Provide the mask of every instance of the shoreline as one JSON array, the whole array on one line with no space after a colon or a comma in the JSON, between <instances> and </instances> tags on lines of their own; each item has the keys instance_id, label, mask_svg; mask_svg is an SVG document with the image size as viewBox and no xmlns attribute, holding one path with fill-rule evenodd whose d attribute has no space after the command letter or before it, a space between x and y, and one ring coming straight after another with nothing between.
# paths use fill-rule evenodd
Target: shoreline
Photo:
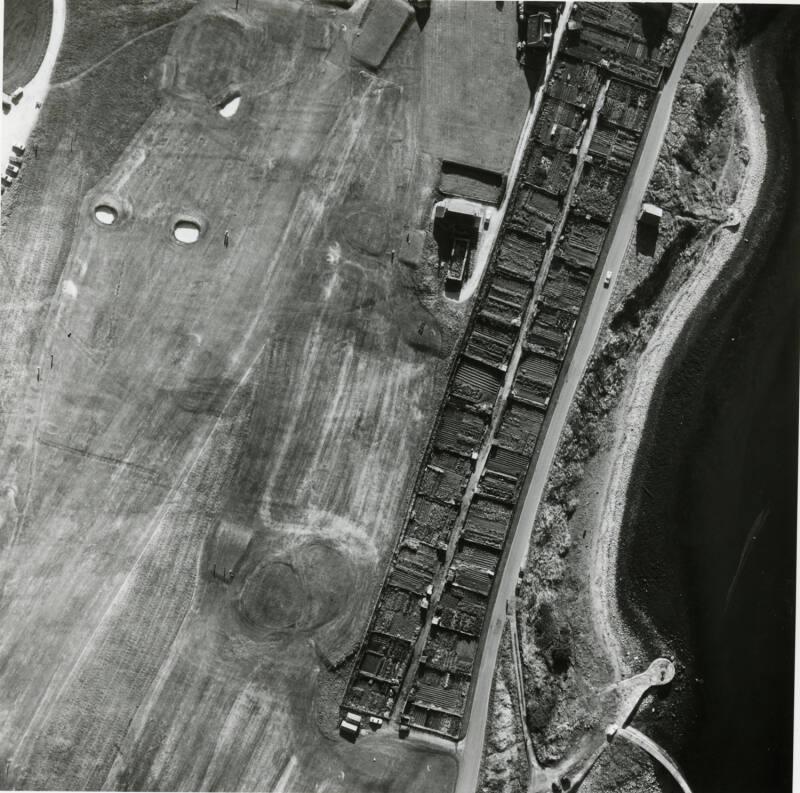
<instances>
[{"instance_id":1,"label":"shoreline","mask_svg":"<svg viewBox=\"0 0 800 793\"><path fill-rule=\"evenodd\" d=\"M764 195L768 153L766 129L760 118L760 102L753 75L752 52L748 51L741 57L737 79L737 94L744 135L741 145L747 148L749 158L736 199L729 210L740 213L741 223L736 231L726 230L723 223L712 232L698 258L698 263L670 302L661 322L637 361L635 377L626 388L617 413L620 418L609 454L615 459L608 477L597 531L594 535L590 551L590 593L593 626L616 678L620 679L641 670L631 664L641 656L640 642L627 627L621 613L617 588L619 542L636 456L644 437L646 419L656 396L657 385L683 332L719 277L733 259L745 228Z\"/></svg>"},{"instance_id":2,"label":"shoreline","mask_svg":"<svg viewBox=\"0 0 800 793\"><path fill-rule=\"evenodd\" d=\"M615 579L620 617L635 646L647 654L674 657L678 674L667 697L649 696L637 716L638 725L674 757L696 790L748 792L761 789L785 790L791 755L791 709L784 693L791 690L793 616L787 615L786 591L795 589L796 479L797 395L797 318L800 314L796 259L800 235L796 220L800 183L797 172L796 61L792 54L800 31L797 15L784 13L765 26L736 54L739 65L749 53L755 86L766 114L767 156L764 188L743 232L750 244L740 244L683 331L660 375L628 487ZM747 135L741 114L737 113L740 145L735 188L744 186ZM689 253L688 268L695 267L702 242ZM734 73L729 96L737 92L738 75Z\"/></svg>"}]
</instances>

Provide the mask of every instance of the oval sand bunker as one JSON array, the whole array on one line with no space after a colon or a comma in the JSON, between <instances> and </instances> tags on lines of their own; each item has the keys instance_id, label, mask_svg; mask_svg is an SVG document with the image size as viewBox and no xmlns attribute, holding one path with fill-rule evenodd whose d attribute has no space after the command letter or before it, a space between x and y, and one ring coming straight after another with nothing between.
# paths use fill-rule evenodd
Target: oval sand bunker
<instances>
[{"instance_id":1,"label":"oval sand bunker","mask_svg":"<svg viewBox=\"0 0 800 793\"><path fill-rule=\"evenodd\" d=\"M117 210L107 205L99 205L94 209L95 217L102 225L111 225L116 222L118 215Z\"/></svg>"},{"instance_id":2,"label":"oval sand bunker","mask_svg":"<svg viewBox=\"0 0 800 793\"><path fill-rule=\"evenodd\" d=\"M234 95L234 96L226 100L219 106L218 111L223 118L230 118L237 112L241 99L241 95Z\"/></svg>"},{"instance_id":3,"label":"oval sand bunker","mask_svg":"<svg viewBox=\"0 0 800 793\"><path fill-rule=\"evenodd\" d=\"M173 234L176 240L181 243L188 244L194 243L199 239L201 227L196 222L187 220L181 220L176 223L173 229Z\"/></svg>"}]
</instances>

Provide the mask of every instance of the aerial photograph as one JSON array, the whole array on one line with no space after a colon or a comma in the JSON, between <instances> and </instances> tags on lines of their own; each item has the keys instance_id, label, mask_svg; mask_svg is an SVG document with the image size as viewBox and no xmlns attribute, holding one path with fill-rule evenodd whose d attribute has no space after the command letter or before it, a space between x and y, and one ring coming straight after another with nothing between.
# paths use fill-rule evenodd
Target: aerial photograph
<instances>
[{"instance_id":1,"label":"aerial photograph","mask_svg":"<svg viewBox=\"0 0 800 793\"><path fill-rule=\"evenodd\" d=\"M800 5L434 0L3 0L0 237L0 790L256 791L286 793L791 793L793 769L800 347Z\"/></svg>"}]
</instances>

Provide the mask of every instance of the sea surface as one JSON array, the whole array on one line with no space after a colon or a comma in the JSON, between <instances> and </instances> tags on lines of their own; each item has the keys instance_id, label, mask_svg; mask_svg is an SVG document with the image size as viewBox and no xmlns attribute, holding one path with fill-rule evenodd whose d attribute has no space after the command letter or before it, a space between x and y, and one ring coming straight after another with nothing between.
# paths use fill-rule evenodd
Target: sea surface
<instances>
[{"instance_id":1,"label":"sea surface","mask_svg":"<svg viewBox=\"0 0 800 793\"><path fill-rule=\"evenodd\" d=\"M660 380L637 460L621 536L617 589L624 618L651 654L667 654L676 660L678 674L670 689L633 722L674 756L695 793L777 793L791 790L798 431L798 362L800 350L800 83L800 11L782 11L756 43L759 93L768 116L769 146L783 146L782 163L771 154L766 182L773 207L760 205L741 235L747 238L706 301L687 326Z\"/></svg>"}]
</instances>

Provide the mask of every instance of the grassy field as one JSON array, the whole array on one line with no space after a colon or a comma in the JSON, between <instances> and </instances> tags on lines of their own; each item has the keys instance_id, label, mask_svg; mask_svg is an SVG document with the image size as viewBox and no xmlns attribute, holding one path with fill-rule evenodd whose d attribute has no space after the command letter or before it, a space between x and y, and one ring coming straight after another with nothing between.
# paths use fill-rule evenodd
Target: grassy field
<instances>
[{"instance_id":1,"label":"grassy field","mask_svg":"<svg viewBox=\"0 0 800 793\"><path fill-rule=\"evenodd\" d=\"M454 779L455 757L380 731L352 745L335 736L336 677L322 663L356 647L407 504L407 496L441 393L449 357L467 316L433 291L434 276L391 262L405 228L419 226L436 177L436 162L419 156L428 96L418 65L424 34L410 25L376 77L350 65L348 40L339 21L308 6L275 0L233 10L211 2L164 19L158 2L136 16L126 4L107 41L79 46L85 33L68 25L64 58L34 137L38 149L3 208L0 416L0 573L4 581L0 646L0 747L11 763L3 786L90 788L375 791L446 791ZM196 218L203 232L196 245L182 246L171 237L172 224L182 217ZM214 109L221 96L235 89L243 95L237 115L225 120ZM101 203L118 209L117 223L102 227L92 214Z\"/></svg>"},{"instance_id":2,"label":"grassy field","mask_svg":"<svg viewBox=\"0 0 800 793\"><path fill-rule=\"evenodd\" d=\"M35 74L44 56L49 39L52 16L52 0L5 0L3 8L4 35L3 58L3 91L9 94L19 86L24 86Z\"/></svg>"},{"instance_id":3,"label":"grassy field","mask_svg":"<svg viewBox=\"0 0 800 793\"><path fill-rule=\"evenodd\" d=\"M431 3L431 15L422 35L423 93L422 105L426 108L422 132L422 149L435 158L452 160L492 170L505 171L509 168L530 101L530 92L523 72L516 63L515 50L517 41L516 4L509 2L501 5L490 2L471 3L465 0Z\"/></svg>"},{"instance_id":4,"label":"grassy field","mask_svg":"<svg viewBox=\"0 0 800 793\"><path fill-rule=\"evenodd\" d=\"M197 4L199 0L149 0L145 3L139 2L108 3L101 0L68 0L68 17L81 22L72 24L68 21L53 79L55 83L71 79L98 64L121 48L166 26L172 26L180 17Z\"/></svg>"}]
</instances>

